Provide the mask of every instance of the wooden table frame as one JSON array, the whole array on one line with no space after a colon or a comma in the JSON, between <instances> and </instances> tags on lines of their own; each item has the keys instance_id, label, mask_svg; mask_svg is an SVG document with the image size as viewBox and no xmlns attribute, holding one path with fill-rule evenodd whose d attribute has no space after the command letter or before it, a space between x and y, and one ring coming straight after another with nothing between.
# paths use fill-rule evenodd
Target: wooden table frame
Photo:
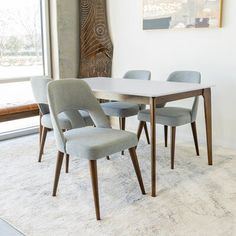
<instances>
[{"instance_id":1,"label":"wooden table frame","mask_svg":"<svg viewBox=\"0 0 236 236\"><path fill-rule=\"evenodd\" d=\"M212 156L212 120L211 97L211 87L206 87L208 88L199 89L192 91L185 92L162 96L155 97L141 96L127 95L123 95L116 93L105 92L97 91L93 91L96 97L100 99L123 101L131 102L139 104L145 104L150 106L150 119L151 141L151 193L152 197L155 197L157 192L156 185L156 156L157 152L156 147L156 119L155 115L156 111L156 105L187 98L198 96L203 96L204 101L205 121L207 142L208 160L208 165L213 165Z\"/></svg>"}]
</instances>

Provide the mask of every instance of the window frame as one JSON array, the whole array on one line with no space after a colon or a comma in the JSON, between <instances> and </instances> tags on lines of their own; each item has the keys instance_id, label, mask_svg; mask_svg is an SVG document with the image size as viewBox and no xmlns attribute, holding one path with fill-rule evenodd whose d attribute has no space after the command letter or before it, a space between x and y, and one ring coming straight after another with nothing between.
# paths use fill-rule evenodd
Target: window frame
<instances>
[{"instance_id":1,"label":"window frame","mask_svg":"<svg viewBox=\"0 0 236 236\"><path fill-rule=\"evenodd\" d=\"M41 13L40 17L41 25L41 34L42 48L43 68L43 73L45 73L41 76L46 76L51 77L52 73L51 49L50 20L50 12L49 14L50 9L49 4L49 0L40 0L40 5ZM21 77L4 78L0 78L0 84L7 83L12 83L29 81L31 77L38 77L38 74L37 76Z\"/></svg>"},{"instance_id":2,"label":"window frame","mask_svg":"<svg viewBox=\"0 0 236 236\"><path fill-rule=\"evenodd\" d=\"M51 43L51 35L50 12L50 0L40 0L41 18L41 33L43 62L43 68L44 76L52 77L52 66ZM34 127L30 127L19 129L12 131L1 133L0 134L0 141L4 140L18 137L31 134L38 133L39 131L39 126L32 126ZM0 85L6 83L10 83L25 82L30 81L30 78L35 77L39 77L37 76L30 76L28 77L22 77L4 78L0 78ZM37 109L32 111L31 113L30 109L26 110L21 114L15 115L14 113L12 117L9 117L9 121L11 120L15 120L32 116L37 116L36 113L39 114L38 111L38 107ZM17 106L13 107L13 109L21 108L21 104ZM33 105L37 105L35 104L25 104L30 106ZM0 122L4 122L3 120L1 121L1 116L0 118ZM11 116L10 113L9 116Z\"/></svg>"}]
</instances>

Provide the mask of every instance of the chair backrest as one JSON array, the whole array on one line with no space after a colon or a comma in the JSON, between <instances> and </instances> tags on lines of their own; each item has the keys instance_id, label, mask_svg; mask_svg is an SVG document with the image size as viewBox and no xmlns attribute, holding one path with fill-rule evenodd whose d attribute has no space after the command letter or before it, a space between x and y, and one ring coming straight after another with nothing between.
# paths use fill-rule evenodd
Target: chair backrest
<instances>
[{"instance_id":1,"label":"chair backrest","mask_svg":"<svg viewBox=\"0 0 236 236\"><path fill-rule=\"evenodd\" d=\"M61 80L53 81L48 84L48 98L50 111L52 122L57 144L58 150L63 151L61 152L66 152L66 141L63 133L60 128L58 118L58 114L62 112L68 112L82 110L87 111L90 115L96 127L105 128L110 128L109 121L96 98L93 94L90 88L86 82L82 80L74 79L65 79Z\"/></svg>"},{"instance_id":2,"label":"chair backrest","mask_svg":"<svg viewBox=\"0 0 236 236\"><path fill-rule=\"evenodd\" d=\"M151 78L151 72L146 70L129 70L131 71L127 71L124 75L123 78L132 79L146 80L150 80Z\"/></svg>"},{"instance_id":3,"label":"chair backrest","mask_svg":"<svg viewBox=\"0 0 236 236\"><path fill-rule=\"evenodd\" d=\"M129 70L131 71L127 71L124 75L123 78L126 79L131 79L146 80L150 80L151 78L151 72L147 70ZM145 109L146 105L143 104L139 104L139 109L141 110Z\"/></svg>"},{"instance_id":4,"label":"chair backrest","mask_svg":"<svg viewBox=\"0 0 236 236\"><path fill-rule=\"evenodd\" d=\"M168 78L167 81L172 82L176 82L193 83L201 83L201 73L196 71L176 71L172 73L171 73ZM192 113L191 111L192 117L192 122L196 120L197 110L198 109L199 97L195 97L192 107Z\"/></svg>"},{"instance_id":5,"label":"chair backrest","mask_svg":"<svg viewBox=\"0 0 236 236\"><path fill-rule=\"evenodd\" d=\"M39 107L40 111L42 114L46 114L49 113L49 110L47 96L47 84L53 80L47 77L34 77L32 78L31 79L31 85L33 93L35 100Z\"/></svg>"}]
</instances>

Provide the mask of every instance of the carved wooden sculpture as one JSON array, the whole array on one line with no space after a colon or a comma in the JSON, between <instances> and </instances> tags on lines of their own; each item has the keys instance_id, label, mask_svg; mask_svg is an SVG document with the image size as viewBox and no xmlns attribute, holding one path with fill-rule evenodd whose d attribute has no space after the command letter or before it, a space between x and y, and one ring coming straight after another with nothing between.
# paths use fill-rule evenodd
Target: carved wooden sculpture
<instances>
[{"instance_id":1,"label":"carved wooden sculpture","mask_svg":"<svg viewBox=\"0 0 236 236\"><path fill-rule=\"evenodd\" d=\"M112 62L113 50L113 46L109 35L107 22L106 7L106 0L80 0L80 72L79 77L95 77L99 76L106 77L111 77Z\"/></svg>"}]
</instances>

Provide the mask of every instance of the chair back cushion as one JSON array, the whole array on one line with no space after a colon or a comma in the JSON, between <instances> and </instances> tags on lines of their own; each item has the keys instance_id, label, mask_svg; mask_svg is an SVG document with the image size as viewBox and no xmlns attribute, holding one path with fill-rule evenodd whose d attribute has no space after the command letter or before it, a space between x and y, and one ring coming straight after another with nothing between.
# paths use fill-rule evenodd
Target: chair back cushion
<instances>
[{"instance_id":1,"label":"chair back cushion","mask_svg":"<svg viewBox=\"0 0 236 236\"><path fill-rule=\"evenodd\" d=\"M127 71L123 77L123 78L132 79L146 80L150 80L151 78L151 72L146 70L129 70L131 71Z\"/></svg>"},{"instance_id":2,"label":"chair back cushion","mask_svg":"<svg viewBox=\"0 0 236 236\"><path fill-rule=\"evenodd\" d=\"M68 115L71 113L77 112L78 110L82 110L87 111L90 115L96 127L103 128L110 128L109 121L96 98L93 94L90 88L86 82L82 80L74 79L66 79L62 80L53 81L48 84L48 99L53 128L55 133L57 145L59 150L66 153L65 146L66 140L60 128L58 120L58 113L64 112Z\"/></svg>"},{"instance_id":3,"label":"chair back cushion","mask_svg":"<svg viewBox=\"0 0 236 236\"><path fill-rule=\"evenodd\" d=\"M201 83L201 73L196 71L176 71L172 73L171 73L168 78L167 81L174 82L194 83ZM199 97L195 97L192 107L191 115L192 117L192 121L193 123L196 119L198 106L199 101Z\"/></svg>"},{"instance_id":4,"label":"chair back cushion","mask_svg":"<svg viewBox=\"0 0 236 236\"><path fill-rule=\"evenodd\" d=\"M146 80L150 80L151 78L151 72L147 70L129 70L131 71L127 71L124 75L123 78L126 79L131 79ZM139 108L140 110L144 110L146 107L147 106L143 104L139 104Z\"/></svg>"},{"instance_id":5,"label":"chair back cushion","mask_svg":"<svg viewBox=\"0 0 236 236\"><path fill-rule=\"evenodd\" d=\"M47 97L47 84L53 80L47 77L34 77L29 81L31 81L31 85L33 93L33 95L35 99L36 103L37 103L41 113L44 115L44 114L48 114L49 112L48 102Z\"/></svg>"},{"instance_id":6,"label":"chair back cushion","mask_svg":"<svg viewBox=\"0 0 236 236\"><path fill-rule=\"evenodd\" d=\"M176 72L171 73L168 78L167 81L176 82L195 83L200 83L201 81L201 74L199 72L195 71L174 71Z\"/></svg>"}]
</instances>

